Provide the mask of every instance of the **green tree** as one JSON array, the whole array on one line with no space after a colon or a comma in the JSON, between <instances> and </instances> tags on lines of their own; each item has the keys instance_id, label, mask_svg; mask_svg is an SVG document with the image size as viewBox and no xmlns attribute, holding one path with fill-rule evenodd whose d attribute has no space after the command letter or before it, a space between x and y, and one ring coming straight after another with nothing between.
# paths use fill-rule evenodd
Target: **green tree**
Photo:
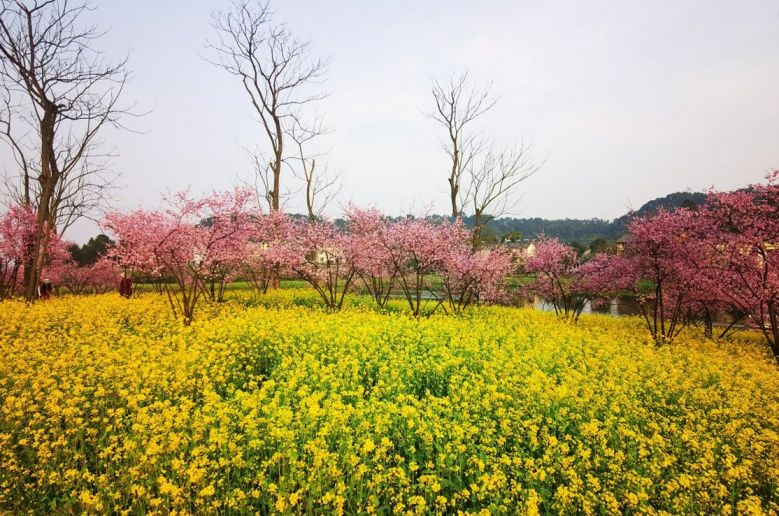
<instances>
[{"instance_id":1,"label":"green tree","mask_svg":"<svg viewBox=\"0 0 779 516\"><path fill-rule=\"evenodd\" d=\"M570 246L575 249L578 255L580 256L588 249L583 244L578 241L574 240L574 241L570 242Z\"/></svg>"},{"instance_id":2,"label":"green tree","mask_svg":"<svg viewBox=\"0 0 779 516\"><path fill-rule=\"evenodd\" d=\"M610 240L600 237L598 237L591 242L589 248L592 253L601 253L614 254L616 251L616 244L614 241Z\"/></svg>"},{"instance_id":3,"label":"green tree","mask_svg":"<svg viewBox=\"0 0 779 516\"><path fill-rule=\"evenodd\" d=\"M80 266L86 266L94 264L102 257L106 255L109 249L115 244L109 237L103 234L100 234L95 237L89 239L87 243L81 246L74 244L69 247L68 250L74 262Z\"/></svg>"}]
</instances>

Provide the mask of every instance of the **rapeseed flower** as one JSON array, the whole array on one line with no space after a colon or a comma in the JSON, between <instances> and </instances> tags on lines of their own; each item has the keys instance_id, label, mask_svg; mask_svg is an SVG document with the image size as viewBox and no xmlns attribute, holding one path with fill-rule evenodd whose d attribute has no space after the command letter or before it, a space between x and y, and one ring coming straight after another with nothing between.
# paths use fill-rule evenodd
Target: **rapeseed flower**
<instances>
[{"instance_id":1,"label":"rapeseed flower","mask_svg":"<svg viewBox=\"0 0 779 516\"><path fill-rule=\"evenodd\" d=\"M779 513L779 374L758 336L743 332L722 343L706 340L694 327L682 333L673 345L658 348L649 342L638 319L583 316L576 326L534 310L486 306L452 316L412 317L396 302L377 313L359 298L349 298L340 314L322 311L311 290L276 291L258 298L237 291L227 303L203 305L199 319L187 327L167 315L165 298L149 293L127 300L114 295L60 298L28 307L12 300L0 306L0 512L78 512L330 512L619 513Z\"/></svg>"}]
</instances>

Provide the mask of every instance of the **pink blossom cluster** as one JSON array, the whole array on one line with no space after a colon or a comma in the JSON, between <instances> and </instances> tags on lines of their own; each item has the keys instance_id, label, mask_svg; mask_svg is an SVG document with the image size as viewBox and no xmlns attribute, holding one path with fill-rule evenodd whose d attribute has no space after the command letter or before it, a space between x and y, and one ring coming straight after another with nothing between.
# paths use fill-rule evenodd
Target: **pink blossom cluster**
<instances>
[{"instance_id":1,"label":"pink blossom cluster","mask_svg":"<svg viewBox=\"0 0 779 516\"><path fill-rule=\"evenodd\" d=\"M282 277L297 276L311 284L328 309L341 309L347 292L358 289L368 293L380 308L392 297L404 298L413 314L420 315L427 306L457 313L472 304L504 300L507 282L515 268L510 254L501 247L473 252L471 231L458 221L436 224L427 219L407 218L392 222L376 210L349 208L343 225L326 220L308 221L277 212L266 214L252 204L253 194L245 188L198 197L183 192L167 198L165 208L108 213L103 225L117 242L110 255L89 268L78 268L69 260L65 242L53 234L48 238L43 275L73 292L101 291L116 283L119 272L150 277L168 297L172 310L188 323L201 296L220 301L226 283L237 277L248 279L258 292L264 292ZM763 183L733 192L710 192L704 205L695 209L663 210L631 221L624 253L616 255L597 254L585 260L571 247L553 238L540 238L522 265L531 278L527 290L552 302L558 314L576 320L587 303L600 303L628 290L637 297L650 335L659 343L670 343L686 325L702 320L710 336L714 316L730 315L734 324L738 322L760 329L776 357L779 353L779 171L775 171ZM16 294L22 282L36 216L27 208L13 208L0 217L0 299Z\"/></svg>"},{"instance_id":2,"label":"pink blossom cluster","mask_svg":"<svg viewBox=\"0 0 779 516\"><path fill-rule=\"evenodd\" d=\"M511 272L512 266L509 253L502 249L493 249L474 252L472 248L472 233L458 220L452 223L435 224L428 220L407 218L396 222L386 222L378 211L351 209L347 215L351 246L349 255L357 276L379 306L384 306L394 288L405 299L414 315L419 315L426 304L457 312L471 304L498 301L504 296L507 278Z\"/></svg>"},{"instance_id":3,"label":"pink blossom cluster","mask_svg":"<svg viewBox=\"0 0 779 516\"><path fill-rule=\"evenodd\" d=\"M35 213L28 207L13 207L0 218L0 300L15 295L21 287L24 270L24 265L29 258L30 247L36 222Z\"/></svg>"},{"instance_id":4,"label":"pink blossom cluster","mask_svg":"<svg viewBox=\"0 0 779 516\"><path fill-rule=\"evenodd\" d=\"M732 324L724 329L726 333L736 322L753 326L761 331L775 356L779 357L779 215L779 171L768 175L765 183L730 192L710 192L704 205L696 209L681 209L671 212L662 210L651 216L635 219L630 225L631 240L626 246L626 256L632 261L636 276L645 282L635 284L649 330L658 342L670 342L683 327L697 320L703 320L707 334L712 335L712 320L715 315L730 315Z\"/></svg>"},{"instance_id":5,"label":"pink blossom cluster","mask_svg":"<svg viewBox=\"0 0 779 516\"><path fill-rule=\"evenodd\" d=\"M623 253L615 256L597 255L584 263L572 248L554 239L543 238L535 243L535 255L527 260L526 269L535 276L529 286L532 292L551 301L560 314L577 318L585 302L611 297L626 290L636 296L649 332L658 344L669 343L688 325L701 322L707 335L713 336L713 320L730 318L731 323L724 326L721 337L738 324L754 327L762 332L774 355L779 359L779 183L779 170L768 175L766 182L731 192L710 192L705 203L697 208L683 208L672 211L661 209L650 215L634 218L629 225L629 234Z\"/></svg>"},{"instance_id":6,"label":"pink blossom cluster","mask_svg":"<svg viewBox=\"0 0 779 516\"><path fill-rule=\"evenodd\" d=\"M534 277L526 287L529 292L550 302L558 315L576 321L588 303L595 304L601 303L614 297L622 290L630 287L635 280L633 269L627 261L619 257L599 253L587 261L583 261L575 249L555 238L543 237L533 242L535 252L524 261L525 270Z\"/></svg>"},{"instance_id":7,"label":"pink blossom cluster","mask_svg":"<svg viewBox=\"0 0 779 516\"><path fill-rule=\"evenodd\" d=\"M637 298L648 330L657 344L670 343L687 325L702 323L708 336L713 336L714 319L731 319L720 336L726 334L737 323L757 328L761 331L775 356L779 357L779 186L779 170L768 175L765 183L730 192L710 192L704 205L697 208L683 208L672 211L661 209L650 215L634 218L629 225L629 234L622 254L614 255L597 254L586 261L571 247L553 238L541 238L534 242L536 252L525 260L525 270L533 276L527 287L530 292L550 301L561 316L577 319L586 303L599 303L627 290Z\"/></svg>"},{"instance_id":8,"label":"pink blossom cluster","mask_svg":"<svg viewBox=\"0 0 779 516\"><path fill-rule=\"evenodd\" d=\"M25 274L25 266L32 258L34 244L36 221L36 213L28 206L18 206L10 208L0 219L0 301L21 293ZM69 257L67 250L67 243L53 232L46 237L47 246L43 249L44 257L41 279L50 279L55 285L58 279L57 274Z\"/></svg>"},{"instance_id":9,"label":"pink blossom cluster","mask_svg":"<svg viewBox=\"0 0 779 516\"><path fill-rule=\"evenodd\" d=\"M251 196L246 190L236 190L200 198L181 193L169 199L165 210L137 210L127 213L112 213L106 216L104 227L118 242L112 253L123 269L159 279L160 290L168 295L174 313L181 313L186 321L190 321L197 301L202 295L219 301L225 281L237 276L248 279L258 292L265 292L274 281L291 275L304 279L317 291L327 309L341 309L347 292L363 287L381 307L394 294L406 299L414 314L418 315L427 303L458 311L471 303L500 300L511 265L508 254L499 250L471 252L471 232L459 222L436 224L424 219L406 219L392 223L375 210L348 209L344 227L327 220L309 221L274 212L266 214L250 204Z\"/></svg>"},{"instance_id":10,"label":"pink blossom cluster","mask_svg":"<svg viewBox=\"0 0 779 516\"><path fill-rule=\"evenodd\" d=\"M161 288L167 295L174 314L182 316L187 325L193 319L195 307L201 296L215 297L222 294L230 273L242 264L244 243L250 233L252 213L250 209L251 192L245 189L236 189L230 192L216 193L198 198L187 192L182 192L166 199L167 208L156 210L137 210L126 213L114 212L106 216L103 225L104 229L114 235L117 243L111 254L126 273L140 273L160 279Z\"/></svg>"},{"instance_id":11,"label":"pink blossom cluster","mask_svg":"<svg viewBox=\"0 0 779 516\"><path fill-rule=\"evenodd\" d=\"M120 280L120 269L114 259L104 256L91 265L80 266L69 259L60 261L54 271L48 275L56 277L56 284L66 289L73 294L104 293L117 288Z\"/></svg>"}]
</instances>

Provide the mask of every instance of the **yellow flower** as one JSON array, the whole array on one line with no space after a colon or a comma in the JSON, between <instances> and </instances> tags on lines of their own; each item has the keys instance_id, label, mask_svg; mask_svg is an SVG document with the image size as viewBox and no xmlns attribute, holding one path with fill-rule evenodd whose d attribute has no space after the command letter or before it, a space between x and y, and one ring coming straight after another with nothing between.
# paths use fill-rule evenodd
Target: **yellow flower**
<instances>
[{"instance_id":1,"label":"yellow flower","mask_svg":"<svg viewBox=\"0 0 779 516\"><path fill-rule=\"evenodd\" d=\"M130 513L142 510L175 514L226 512L305 512L318 507L327 513L396 511L401 513L518 512L623 513L649 508L661 514L701 513L779 514L776 492L779 474L774 458L779 456L779 374L759 335L745 331L718 343L704 338L699 328L684 329L673 346L659 348L648 342L639 319L586 315L574 326L538 310L481 306L461 314L414 318L395 300L383 312L370 308L370 300L349 294L342 312L328 313L317 306L317 293L306 290L276 290L260 297L238 290L224 303L204 304L189 328L169 316L168 298L149 292L128 300L113 294L55 299L28 307L14 300L0 305L0 511Z\"/></svg>"},{"instance_id":2,"label":"yellow flower","mask_svg":"<svg viewBox=\"0 0 779 516\"><path fill-rule=\"evenodd\" d=\"M371 452L376 448L374 442L369 438L364 441L361 447L361 452L365 455L369 454Z\"/></svg>"}]
</instances>

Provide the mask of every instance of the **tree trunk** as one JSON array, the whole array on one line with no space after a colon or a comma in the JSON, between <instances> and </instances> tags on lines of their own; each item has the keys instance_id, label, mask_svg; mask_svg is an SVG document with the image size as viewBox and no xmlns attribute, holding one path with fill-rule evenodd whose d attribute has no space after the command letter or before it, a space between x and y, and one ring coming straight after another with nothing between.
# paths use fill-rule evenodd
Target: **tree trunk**
<instances>
[{"instance_id":1,"label":"tree trunk","mask_svg":"<svg viewBox=\"0 0 779 516\"><path fill-rule=\"evenodd\" d=\"M456 219L460 215L457 203L457 199L459 188L457 173L459 166L459 150L457 147L457 143L456 139L452 139L454 148L453 155L452 168L449 179L450 189L450 196L452 211L452 217Z\"/></svg>"},{"instance_id":2,"label":"tree trunk","mask_svg":"<svg viewBox=\"0 0 779 516\"><path fill-rule=\"evenodd\" d=\"M33 301L37 296L37 290L48 244L49 233L53 228L53 215L50 211L50 205L57 179L54 149L54 138L56 119L56 106L48 106L40 123L41 139L41 170L38 179L41 187L41 191L37 206L36 223L31 252L25 265L24 282L24 295L27 302Z\"/></svg>"},{"instance_id":3,"label":"tree trunk","mask_svg":"<svg viewBox=\"0 0 779 516\"><path fill-rule=\"evenodd\" d=\"M312 159L311 167L307 174L305 174L306 180L306 203L309 219L312 222L316 222L317 218L314 209L314 188L315 186L316 160ZM303 167L306 167L304 160Z\"/></svg>"},{"instance_id":4,"label":"tree trunk","mask_svg":"<svg viewBox=\"0 0 779 516\"><path fill-rule=\"evenodd\" d=\"M273 166L273 189L271 193L271 207L272 211L280 211L280 194L279 196L280 183L281 161L277 159Z\"/></svg>"},{"instance_id":5,"label":"tree trunk","mask_svg":"<svg viewBox=\"0 0 779 516\"><path fill-rule=\"evenodd\" d=\"M275 160L272 167L273 171L273 190L271 193L271 207L272 211L280 211L280 177L282 165L282 155L280 139L280 134L279 136L279 143L275 155ZM280 279L278 269L274 267L270 281L270 287L274 289L280 288Z\"/></svg>"},{"instance_id":6,"label":"tree trunk","mask_svg":"<svg viewBox=\"0 0 779 516\"><path fill-rule=\"evenodd\" d=\"M482 218L481 211L477 210L474 215L474 224L472 246L473 252L478 251L481 247Z\"/></svg>"},{"instance_id":7,"label":"tree trunk","mask_svg":"<svg viewBox=\"0 0 779 516\"><path fill-rule=\"evenodd\" d=\"M274 110L271 114L274 123L275 129L274 154L274 161L272 165L273 179L273 190L271 194L271 207L272 211L280 211L280 177L283 164L283 130L281 120L279 116Z\"/></svg>"},{"instance_id":8,"label":"tree trunk","mask_svg":"<svg viewBox=\"0 0 779 516\"><path fill-rule=\"evenodd\" d=\"M713 338L713 317L711 312L708 308L704 308L704 336L709 339Z\"/></svg>"},{"instance_id":9,"label":"tree trunk","mask_svg":"<svg viewBox=\"0 0 779 516\"><path fill-rule=\"evenodd\" d=\"M773 299L768 301L769 322L771 326L771 339L769 336L769 343L775 358L779 363L779 315L778 317L779 308L776 301Z\"/></svg>"}]
</instances>

